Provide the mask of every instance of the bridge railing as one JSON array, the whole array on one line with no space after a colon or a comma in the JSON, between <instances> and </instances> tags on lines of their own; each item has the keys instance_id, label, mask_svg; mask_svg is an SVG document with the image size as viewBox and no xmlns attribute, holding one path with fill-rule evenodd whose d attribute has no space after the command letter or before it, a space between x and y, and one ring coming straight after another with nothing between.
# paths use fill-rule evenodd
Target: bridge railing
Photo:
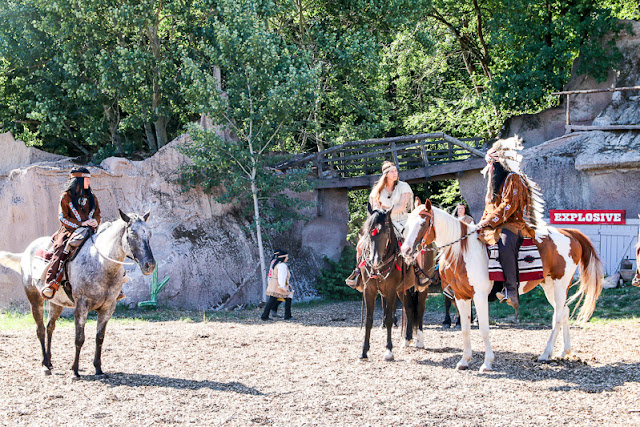
<instances>
[{"instance_id":1,"label":"bridge railing","mask_svg":"<svg viewBox=\"0 0 640 427\"><path fill-rule=\"evenodd\" d=\"M290 161L276 167L278 169L285 169L303 163L311 161L317 169L318 178L348 178L360 176L375 175L380 173L382 163L386 160L394 162L399 170L408 170L444 164L468 159L473 156L483 157L485 153L478 149L483 147L485 142L482 138L471 138L457 139L443 133L433 133L353 141Z\"/></svg>"}]
</instances>

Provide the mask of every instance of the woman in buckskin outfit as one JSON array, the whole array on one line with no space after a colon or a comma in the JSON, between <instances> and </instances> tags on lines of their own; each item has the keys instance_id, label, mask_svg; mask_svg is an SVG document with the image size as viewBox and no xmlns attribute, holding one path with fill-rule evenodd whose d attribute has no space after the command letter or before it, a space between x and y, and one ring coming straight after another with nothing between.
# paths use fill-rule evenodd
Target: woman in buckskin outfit
<instances>
[{"instance_id":1,"label":"woman in buckskin outfit","mask_svg":"<svg viewBox=\"0 0 640 427\"><path fill-rule=\"evenodd\" d=\"M407 218L413 207L414 195L412 190L407 183L399 180L399 173L397 168L393 162L385 161L382 166L382 175L372 189L369 198L369 203L372 210L390 210L391 220L400 242L402 240L402 235ZM347 285L360 291L363 291L362 281L360 279L360 269L357 265L353 272L345 281ZM430 279L422 273L416 272L420 284L425 285L429 283ZM357 250L357 262L359 262L363 250L358 245Z\"/></svg>"},{"instance_id":2,"label":"woman in buckskin outfit","mask_svg":"<svg viewBox=\"0 0 640 427\"><path fill-rule=\"evenodd\" d=\"M42 291L43 298L51 299L59 287L61 278L61 273L67 254L65 250L66 243L73 232L82 227L91 227L94 231L98 228L101 218L100 208L97 199L91 191L90 182L91 176L88 169L81 167L72 170L65 190L61 196L58 215L61 225L59 229L53 236L53 255L46 274L46 285Z\"/></svg>"},{"instance_id":3,"label":"woman in buckskin outfit","mask_svg":"<svg viewBox=\"0 0 640 427\"><path fill-rule=\"evenodd\" d=\"M285 304L284 320L292 319L291 310L291 306L293 294L293 290L290 284L290 272L287 265L288 257L288 253L283 250L276 250L270 265L268 280L268 286L266 292L268 298L261 319L264 320L270 320L269 315L270 311L277 306L279 300L284 300Z\"/></svg>"}]
</instances>

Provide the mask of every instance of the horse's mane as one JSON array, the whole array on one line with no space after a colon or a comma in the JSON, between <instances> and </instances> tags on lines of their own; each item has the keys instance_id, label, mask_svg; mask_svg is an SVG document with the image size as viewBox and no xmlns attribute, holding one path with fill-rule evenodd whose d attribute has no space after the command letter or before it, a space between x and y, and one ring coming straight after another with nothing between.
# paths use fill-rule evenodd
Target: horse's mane
<instances>
[{"instance_id":1,"label":"horse's mane","mask_svg":"<svg viewBox=\"0 0 640 427\"><path fill-rule=\"evenodd\" d=\"M386 219L387 213L379 210L375 210L367 219L362 226L359 234L360 240L364 240L369 239L371 235L371 231L379 225L384 225Z\"/></svg>"},{"instance_id":2,"label":"horse's mane","mask_svg":"<svg viewBox=\"0 0 640 427\"><path fill-rule=\"evenodd\" d=\"M475 226L466 224L444 210L436 207L431 207L434 214L434 224L438 238L447 243L453 242L459 239L470 231L476 229ZM466 238L458 242L441 250L438 256L441 268L454 267L455 269L456 261L466 253L468 246L468 241Z\"/></svg>"}]
</instances>

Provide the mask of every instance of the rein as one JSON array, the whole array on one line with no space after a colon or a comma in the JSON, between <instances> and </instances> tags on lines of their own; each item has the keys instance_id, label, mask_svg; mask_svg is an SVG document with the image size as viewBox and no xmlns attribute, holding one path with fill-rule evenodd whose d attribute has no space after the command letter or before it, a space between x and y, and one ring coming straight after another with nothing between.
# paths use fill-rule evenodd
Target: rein
<instances>
[{"instance_id":1,"label":"rein","mask_svg":"<svg viewBox=\"0 0 640 427\"><path fill-rule=\"evenodd\" d=\"M112 262L122 265L135 265L135 262L128 262L118 261L111 258L102 254L95 243L94 234L91 234L91 239L93 243L94 247L99 255L105 259Z\"/></svg>"},{"instance_id":2,"label":"rein","mask_svg":"<svg viewBox=\"0 0 640 427\"><path fill-rule=\"evenodd\" d=\"M416 250L419 252L428 251L437 251L443 248L445 248L453 245L463 240L468 237L472 234L478 231L477 229L474 229L453 242L448 243L441 246L429 247L422 242L421 242L416 246Z\"/></svg>"}]
</instances>

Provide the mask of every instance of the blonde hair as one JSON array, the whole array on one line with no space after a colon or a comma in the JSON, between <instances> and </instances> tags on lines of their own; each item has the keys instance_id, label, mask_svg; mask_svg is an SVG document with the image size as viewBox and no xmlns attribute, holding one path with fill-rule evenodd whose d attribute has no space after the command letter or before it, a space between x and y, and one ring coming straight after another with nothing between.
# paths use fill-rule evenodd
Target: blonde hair
<instances>
[{"instance_id":1,"label":"blonde hair","mask_svg":"<svg viewBox=\"0 0 640 427\"><path fill-rule=\"evenodd\" d=\"M373 187L371 192L372 200L379 204L380 202L379 200L382 189L385 187L386 183L387 174L392 167L397 169L396 165L392 162L388 161L384 161L382 165L382 169L383 173L379 179ZM394 189L396 184L397 185L399 178L397 178L394 184Z\"/></svg>"}]
</instances>

